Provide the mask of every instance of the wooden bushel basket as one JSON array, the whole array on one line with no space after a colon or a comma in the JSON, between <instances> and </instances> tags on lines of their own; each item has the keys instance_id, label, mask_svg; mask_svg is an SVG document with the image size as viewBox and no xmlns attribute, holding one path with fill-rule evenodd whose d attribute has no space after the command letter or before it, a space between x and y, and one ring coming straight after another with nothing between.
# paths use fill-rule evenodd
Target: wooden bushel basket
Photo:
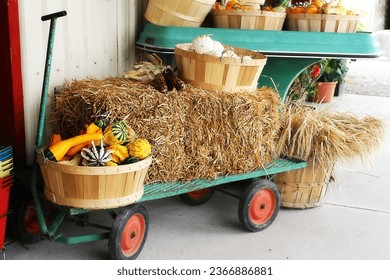
<instances>
[{"instance_id":1,"label":"wooden bushel basket","mask_svg":"<svg viewBox=\"0 0 390 280\"><path fill-rule=\"evenodd\" d=\"M70 166L45 159L42 152L38 152L38 160L45 184L44 193L47 198L54 203L60 205L88 209L105 209L121 207L134 203L142 197L144 189L144 181L146 177L148 169L152 161L151 156L141 161L135 163L124 165L104 167Z\"/></svg>"},{"instance_id":2,"label":"wooden bushel basket","mask_svg":"<svg viewBox=\"0 0 390 280\"><path fill-rule=\"evenodd\" d=\"M292 208L303 209L316 207L322 205L331 177L331 173L333 169L333 165L328 168L321 166L314 166L311 160L306 168L276 174L273 180L278 187L281 193L281 206L287 208Z\"/></svg>"},{"instance_id":3,"label":"wooden bushel basket","mask_svg":"<svg viewBox=\"0 0 390 280\"><path fill-rule=\"evenodd\" d=\"M282 30L283 25L286 17L286 13L273 12L257 10L220 10L212 9L211 13L215 27L220 28L243 29L266 30Z\"/></svg>"},{"instance_id":4,"label":"wooden bushel basket","mask_svg":"<svg viewBox=\"0 0 390 280\"><path fill-rule=\"evenodd\" d=\"M234 47L234 51L238 56L238 58L224 58L209 55L196 53L190 49L191 42L175 45L175 59L179 78L185 82L204 89L217 90L229 92L256 91L258 80L266 63L267 59L263 54L240 48ZM242 56L251 56L252 60L242 62Z\"/></svg>"},{"instance_id":5,"label":"wooden bushel basket","mask_svg":"<svg viewBox=\"0 0 390 280\"><path fill-rule=\"evenodd\" d=\"M212 7L216 0L149 0L149 2L145 14L145 18L150 22L157 25L168 26L199 27L202 24Z\"/></svg>"},{"instance_id":6,"label":"wooden bushel basket","mask_svg":"<svg viewBox=\"0 0 390 280\"><path fill-rule=\"evenodd\" d=\"M342 15L320 14L287 14L287 25L289 30L294 31L324 32L347 33L353 33L355 32L361 16L355 15Z\"/></svg>"}]
</instances>

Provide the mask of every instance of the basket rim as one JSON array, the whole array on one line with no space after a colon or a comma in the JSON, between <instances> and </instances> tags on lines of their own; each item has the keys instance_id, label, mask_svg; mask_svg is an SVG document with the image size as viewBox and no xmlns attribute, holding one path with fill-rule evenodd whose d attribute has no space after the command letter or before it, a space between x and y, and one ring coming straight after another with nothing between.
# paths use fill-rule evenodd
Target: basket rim
<instances>
[{"instance_id":1,"label":"basket rim","mask_svg":"<svg viewBox=\"0 0 390 280\"><path fill-rule=\"evenodd\" d=\"M183 48L191 45L191 43L182 43L180 44L176 44L174 48L175 55L181 55L186 57L191 56L192 59L194 59L205 62L217 63L233 65L248 66L258 66L266 63L267 59L267 56L260 52L256 52L251 50L246 49L232 46L222 45L226 48L233 48L236 53L240 57L236 58L232 58L224 57L222 58L206 54L200 54L190 50L187 48ZM248 55L252 56L256 57L251 60L249 60L244 63L242 63L240 55ZM256 58L258 55L261 58Z\"/></svg>"},{"instance_id":2,"label":"basket rim","mask_svg":"<svg viewBox=\"0 0 390 280\"><path fill-rule=\"evenodd\" d=\"M150 155L144 159L134 163L127 164L115 166L103 166L99 167L81 166L77 166L67 165L52 161L44 157L43 148L37 152L38 160L39 165L43 168L50 170L54 170L58 171L62 173L74 174L87 175L112 175L133 172L149 167L151 164L153 159L152 155Z\"/></svg>"},{"instance_id":3,"label":"basket rim","mask_svg":"<svg viewBox=\"0 0 390 280\"><path fill-rule=\"evenodd\" d=\"M231 15L238 16L236 15L246 16L244 15L253 16L259 16L278 17L285 18L287 13L283 12L277 12L258 10L218 10L214 8L212 8L210 12L212 16L222 16Z\"/></svg>"},{"instance_id":4,"label":"basket rim","mask_svg":"<svg viewBox=\"0 0 390 280\"><path fill-rule=\"evenodd\" d=\"M360 19L360 15L346 15L326 14L308 14L304 13L298 14L294 14L288 13L287 16L287 18L294 19L318 19L325 20L329 19L334 20L356 20Z\"/></svg>"}]
</instances>

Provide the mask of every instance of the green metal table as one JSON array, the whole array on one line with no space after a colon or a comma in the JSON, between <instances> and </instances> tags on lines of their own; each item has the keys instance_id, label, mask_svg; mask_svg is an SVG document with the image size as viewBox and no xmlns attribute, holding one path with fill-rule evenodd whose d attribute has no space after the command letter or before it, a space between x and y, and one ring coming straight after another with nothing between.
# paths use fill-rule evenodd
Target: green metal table
<instances>
[{"instance_id":1,"label":"green metal table","mask_svg":"<svg viewBox=\"0 0 390 280\"><path fill-rule=\"evenodd\" d=\"M372 33L363 32L353 33L335 33L313 32L289 31L250 30L200 27L189 27L159 26L147 22L136 43L138 49L150 52L154 52L164 56L173 64L174 45L190 42L199 35L212 34L212 38L224 44L248 49L265 54L268 58L258 84L272 87L276 85L282 100L286 97L288 90L295 79L302 70L323 58L348 58L353 59L378 57L382 54L379 42Z\"/></svg>"}]
</instances>

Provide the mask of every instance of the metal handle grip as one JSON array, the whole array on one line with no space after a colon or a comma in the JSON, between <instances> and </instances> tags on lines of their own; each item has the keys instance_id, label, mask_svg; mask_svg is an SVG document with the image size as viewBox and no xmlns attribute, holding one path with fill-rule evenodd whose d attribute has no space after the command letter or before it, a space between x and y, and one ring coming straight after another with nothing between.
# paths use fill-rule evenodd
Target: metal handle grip
<instances>
[{"instance_id":1,"label":"metal handle grip","mask_svg":"<svg viewBox=\"0 0 390 280\"><path fill-rule=\"evenodd\" d=\"M42 16L41 19L43 21L51 20L52 19L62 17L67 15L67 12L65 11L61 11L59 12L58 12Z\"/></svg>"}]
</instances>

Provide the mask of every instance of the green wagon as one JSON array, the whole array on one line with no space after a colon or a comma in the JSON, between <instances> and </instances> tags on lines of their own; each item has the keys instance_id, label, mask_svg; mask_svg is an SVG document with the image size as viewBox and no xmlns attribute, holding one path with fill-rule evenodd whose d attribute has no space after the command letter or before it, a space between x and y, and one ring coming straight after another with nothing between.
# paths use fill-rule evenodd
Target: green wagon
<instances>
[{"instance_id":1,"label":"green wagon","mask_svg":"<svg viewBox=\"0 0 390 280\"><path fill-rule=\"evenodd\" d=\"M141 251L145 242L149 227L148 213L142 202L179 195L184 201L191 205L201 205L210 199L214 191L219 191L238 198L238 217L244 229L255 232L265 229L276 219L280 205L280 193L270 178L275 174L306 167L307 162L289 158L281 158L273 161L264 168L249 173L223 176L212 180L201 179L185 182L176 182L148 184L144 186L144 195L137 203L116 209L105 209L113 220L112 227L90 223L85 218L91 210L60 206L48 202L40 191L38 179L39 169L37 161L34 162L31 183L32 198L24 199L16 213L19 232L24 241L31 242L47 239L68 244L72 244L107 239L111 258L116 259L135 259ZM367 33L355 34L334 34L297 32L241 30L227 30L221 29L164 27L147 24L137 43L138 48L170 56L176 43L189 41L197 35L213 33L216 40L220 40L227 44L261 51L270 56L264 73L272 77L278 86L283 100L290 84L302 69L324 57L339 57L348 58L375 57L380 55L380 48L371 35ZM42 20L51 20L49 40L36 144L36 148L41 148L43 127L47 97L56 18L66 15L66 11L44 16ZM69 218L90 227L98 228L100 232L73 236L64 236L60 229L60 225ZM326 48L320 44L325 40L329 43ZM255 47L256 43L261 43L261 48Z\"/></svg>"}]
</instances>

